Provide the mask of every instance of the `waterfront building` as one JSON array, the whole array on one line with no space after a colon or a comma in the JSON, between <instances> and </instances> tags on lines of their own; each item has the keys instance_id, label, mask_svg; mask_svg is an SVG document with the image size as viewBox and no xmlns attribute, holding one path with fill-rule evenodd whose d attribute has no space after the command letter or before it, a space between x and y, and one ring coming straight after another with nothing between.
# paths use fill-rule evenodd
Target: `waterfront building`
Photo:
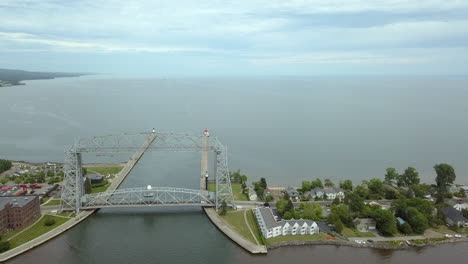
<instances>
[{"instance_id":1,"label":"waterfront building","mask_svg":"<svg viewBox=\"0 0 468 264\"><path fill-rule=\"evenodd\" d=\"M340 200L344 198L344 193L341 189L337 188L324 188L323 191L324 195L325 193L325 198L329 200L332 200L338 197Z\"/></svg>"},{"instance_id":2,"label":"waterfront building","mask_svg":"<svg viewBox=\"0 0 468 264\"><path fill-rule=\"evenodd\" d=\"M445 217L446 223L452 226L456 226L460 227L464 226L468 226L468 219L467 219L458 211L455 208L451 207L447 207L442 210L442 211Z\"/></svg>"},{"instance_id":3,"label":"waterfront building","mask_svg":"<svg viewBox=\"0 0 468 264\"><path fill-rule=\"evenodd\" d=\"M318 198L322 199L324 197L324 193L322 189L318 187L315 188L310 191L311 198Z\"/></svg>"},{"instance_id":4,"label":"waterfront building","mask_svg":"<svg viewBox=\"0 0 468 264\"><path fill-rule=\"evenodd\" d=\"M263 236L266 238L270 238L282 235L295 235L318 234L319 232L319 228L315 221L309 220L305 220L301 219L297 220L293 219L289 220L280 220L279 222L269 207L255 208L255 215Z\"/></svg>"},{"instance_id":5,"label":"waterfront building","mask_svg":"<svg viewBox=\"0 0 468 264\"><path fill-rule=\"evenodd\" d=\"M368 232L371 230L375 230L376 228L376 222L374 219L370 218L358 218L354 219L353 223L358 231L361 232Z\"/></svg>"},{"instance_id":6,"label":"waterfront building","mask_svg":"<svg viewBox=\"0 0 468 264\"><path fill-rule=\"evenodd\" d=\"M39 199L37 195L31 195L29 196L8 196L0 197L0 233L3 233L9 230L14 229L23 228L31 224L40 217L40 204Z\"/></svg>"}]
</instances>

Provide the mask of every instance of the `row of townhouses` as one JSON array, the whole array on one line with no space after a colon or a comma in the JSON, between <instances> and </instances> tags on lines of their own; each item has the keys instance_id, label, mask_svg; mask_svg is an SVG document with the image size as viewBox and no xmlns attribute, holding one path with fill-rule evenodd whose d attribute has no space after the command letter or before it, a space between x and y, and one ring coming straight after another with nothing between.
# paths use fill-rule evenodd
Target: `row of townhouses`
<instances>
[{"instance_id":1,"label":"row of townhouses","mask_svg":"<svg viewBox=\"0 0 468 264\"><path fill-rule=\"evenodd\" d=\"M309 192L305 192L304 195L307 197L314 199L316 198L332 200L338 197L338 198L343 199L345 195L343 191L344 190L342 190L338 188L322 188L316 187Z\"/></svg>"},{"instance_id":2,"label":"row of townhouses","mask_svg":"<svg viewBox=\"0 0 468 264\"><path fill-rule=\"evenodd\" d=\"M318 234L319 232L319 227L314 221L301 219L297 220L282 220L278 221L269 207L261 207L255 209L255 215L260 228L262 233L265 238L270 238L282 235L295 235Z\"/></svg>"}]
</instances>

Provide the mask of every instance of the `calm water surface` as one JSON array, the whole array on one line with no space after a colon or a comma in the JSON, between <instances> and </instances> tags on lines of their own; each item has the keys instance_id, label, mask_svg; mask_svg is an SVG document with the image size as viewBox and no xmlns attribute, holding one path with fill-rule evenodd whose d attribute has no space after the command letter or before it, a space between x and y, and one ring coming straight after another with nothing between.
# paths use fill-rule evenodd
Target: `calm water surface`
<instances>
[{"instance_id":1,"label":"calm water surface","mask_svg":"<svg viewBox=\"0 0 468 264\"><path fill-rule=\"evenodd\" d=\"M63 151L79 136L102 135L133 131L149 131L154 127L158 130L198 133L208 127L229 147L230 168L243 170L254 180L266 176L271 185L291 184L298 185L301 180L319 177L337 180L349 178L356 182L369 177L383 177L384 168L395 167L401 170L408 166L416 167L425 181L433 180L432 166L439 162L450 162L456 169L459 183L468 183L468 103L468 78L392 78L329 78L274 80L132 80L101 77L87 77L28 82L25 86L1 88L0 101L0 156L12 159L36 161L63 161ZM276 263L314 261L329 263L438 263L448 260L463 263L467 256L468 244L445 245L416 250L400 251L384 251L331 246L291 247L273 250L266 256L252 256L240 249L221 234L197 208L104 209L62 236L13 260L8 263ZM196 188L199 172L199 155L184 153L147 153L124 183L124 187L154 185ZM122 161L120 157L100 157L100 161ZM91 157L85 157L85 161L96 161Z\"/></svg>"}]
</instances>

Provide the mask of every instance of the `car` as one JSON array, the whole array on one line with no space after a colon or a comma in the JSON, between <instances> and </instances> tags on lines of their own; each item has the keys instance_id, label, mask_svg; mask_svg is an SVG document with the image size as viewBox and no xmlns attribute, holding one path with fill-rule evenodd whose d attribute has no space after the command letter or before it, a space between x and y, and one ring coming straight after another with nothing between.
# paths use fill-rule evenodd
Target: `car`
<instances>
[{"instance_id":1,"label":"car","mask_svg":"<svg viewBox=\"0 0 468 264\"><path fill-rule=\"evenodd\" d=\"M445 237L448 238L452 238L453 236L449 234L445 234Z\"/></svg>"},{"instance_id":2,"label":"car","mask_svg":"<svg viewBox=\"0 0 468 264\"><path fill-rule=\"evenodd\" d=\"M453 235L457 238L461 238L462 236L459 234L458 234Z\"/></svg>"},{"instance_id":3,"label":"car","mask_svg":"<svg viewBox=\"0 0 468 264\"><path fill-rule=\"evenodd\" d=\"M371 239L366 240L371 243L373 243L375 241Z\"/></svg>"}]
</instances>

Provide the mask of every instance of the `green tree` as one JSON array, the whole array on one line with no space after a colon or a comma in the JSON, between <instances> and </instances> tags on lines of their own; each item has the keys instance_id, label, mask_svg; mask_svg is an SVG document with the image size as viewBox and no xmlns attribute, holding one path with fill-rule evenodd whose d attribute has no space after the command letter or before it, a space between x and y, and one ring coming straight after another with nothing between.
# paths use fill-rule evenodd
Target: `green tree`
<instances>
[{"instance_id":1,"label":"green tree","mask_svg":"<svg viewBox=\"0 0 468 264\"><path fill-rule=\"evenodd\" d=\"M318 177L317 179L311 182L312 187L311 185L312 190L314 188L323 188L323 186L322 182Z\"/></svg>"},{"instance_id":2,"label":"green tree","mask_svg":"<svg viewBox=\"0 0 468 264\"><path fill-rule=\"evenodd\" d=\"M334 183L329 179L325 179L325 185L324 183L325 187L331 188L334 187Z\"/></svg>"},{"instance_id":3,"label":"green tree","mask_svg":"<svg viewBox=\"0 0 468 264\"><path fill-rule=\"evenodd\" d=\"M284 219L288 220L294 218L294 214L292 212L288 211L286 211L283 216Z\"/></svg>"},{"instance_id":4,"label":"green tree","mask_svg":"<svg viewBox=\"0 0 468 264\"><path fill-rule=\"evenodd\" d=\"M407 222L404 223L398 226L398 228L401 233L408 235L413 233L413 231L410 224Z\"/></svg>"},{"instance_id":5,"label":"green tree","mask_svg":"<svg viewBox=\"0 0 468 264\"><path fill-rule=\"evenodd\" d=\"M270 202L274 200L274 197L272 195L268 195L265 197L265 201L268 202Z\"/></svg>"},{"instance_id":6,"label":"green tree","mask_svg":"<svg viewBox=\"0 0 468 264\"><path fill-rule=\"evenodd\" d=\"M354 193L355 193L360 196L364 199L368 199L369 197L369 190L363 186L361 185L359 185L355 187Z\"/></svg>"},{"instance_id":7,"label":"green tree","mask_svg":"<svg viewBox=\"0 0 468 264\"><path fill-rule=\"evenodd\" d=\"M376 222L376 227L379 231L381 233L386 236L391 236L397 232L396 219L393 214L390 210L378 209L373 212L372 217Z\"/></svg>"},{"instance_id":8,"label":"green tree","mask_svg":"<svg viewBox=\"0 0 468 264\"><path fill-rule=\"evenodd\" d=\"M0 244L0 253L2 253L9 250L11 246L9 241L1 241Z\"/></svg>"},{"instance_id":9,"label":"green tree","mask_svg":"<svg viewBox=\"0 0 468 264\"><path fill-rule=\"evenodd\" d=\"M5 184L8 182L7 178L2 178L1 180L0 178L0 183L4 185Z\"/></svg>"},{"instance_id":10,"label":"green tree","mask_svg":"<svg viewBox=\"0 0 468 264\"><path fill-rule=\"evenodd\" d=\"M302 181L301 191L303 192L310 191L312 188L312 183L309 181Z\"/></svg>"},{"instance_id":11,"label":"green tree","mask_svg":"<svg viewBox=\"0 0 468 264\"><path fill-rule=\"evenodd\" d=\"M339 197L337 197L332 201L332 205L339 205L341 202Z\"/></svg>"},{"instance_id":12,"label":"green tree","mask_svg":"<svg viewBox=\"0 0 468 264\"><path fill-rule=\"evenodd\" d=\"M419 184L420 181L418 172L414 168L410 167L409 166L399 178L398 181L398 186L408 186L412 185Z\"/></svg>"},{"instance_id":13,"label":"green tree","mask_svg":"<svg viewBox=\"0 0 468 264\"><path fill-rule=\"evenodd\" d=\"M0 173L1 173L8 170L12 167L12 162L8 160L0 159Z\"/></svg>"},{"instance_id":14,"label":"green tree","mask_svg":"<svg viewBox=\"0 0 468 264\"><path fill-rule=\"evenodd\" d=\"M48 177L53 177L54 176L54 172L52 170L48 170L46 174ZM87 170L82 171L85 172L86 171L87 173ZM83 175L85 175L84 173Z\"/></svg>"},{"instance_id":15,"label":"green tree","mask_svg":"<svg viewBox=\"0 0 468 264\"><path fill-rule=\"evenodd\" d=\"M342 232L344 228L344 226L341 220L339 220L334 223L335 229L336 232L340 234L342 234Z\"/></svg>"},{"instance_id":16,"label":"green tree","mask_svg":"<svg viewBox=\"0 0 468 264\"><path fill-rule=\"evenodd\" d=\"M397 199L397 192L394 190L387 188L385 188L384 191L384 197L385 199L394 200L392 199Z\"/></svg>"},{"instance_id":17,"label":"green tree","mask_svg":"<svg viewBox=\"0 0 468 264\"><path fill-rule=\"evenodd\" d=\"M456 177L455 172L452 166L448 164L438 164L434 166L434 168L436 172L437 196L437 203L443 203L447 192L447 186L455 181Z\"/></svg>"},{"instance_id":18,"label":"green tree","mask_svg":"<svg viewBox=\"0 0 468 264\"><path fill-rule=\"evenodd\" d=\"M287 204L288 206L288 200L282 199L276 202L277 211L282 214L286 211L286 209L285 211Z\"/></svg>"},{"instance_id":19,"label":"green tree","mask_svg":"<svg viewBox=\"0 0 468 264\"><path fill-rule=\"evenodd\" d=\"M348 179L349 180L346 180L342 182L340 182L339 186L344 190L352 191L353 188L352 181Z\"/></svg>"},{"instance_id":20,"label":"green tree","mask_svg":"<svg viewBox=\"0 0 468 264\"><path fill-rule=\"evenodd\" d=\"M398 181L399 175L399 174L395 168L387 168L386 171L384 182L391 185L397 182L395 181Z\"/></svg>"},{"instance_id":21,"label":"green tree","mask_svg":"<svg viewBox=\"0 0 468 264\"><path fill-rule=\"evenodd\" d=\"M221 211L220 209L220 215L226 215L227 211L227 204L225 200L223 200L220 207Z\"/></svg>"},{"instance_id":22,"label":"green tree","mask_svg":"<svg viewBox=\"0 0 468 264\"><path fill-rule=\"evenodd\" d=\"M348 196L349 205L349 209L353 212L358 212L358 213L362 212L363 209L365 205L364 202L364 198L355 193L350 193Z\"/></svg>"},{"instance_id":23,"label":"green tree","mask_svg":"<svg viewBox=\"0 0 468 264\"><path fill-rule=\"evenodd\" d=\"M350 213L348 209L345 205L340 205L336 206L332 206L331 209L331 218L333 219L337 218L340 219L343 224L348 227L353 227L353 218Z\"/></svg>"},{"instance_id":24,"label":"green tree","mask_svg":"<svg viewBox=\"0 0 468 264\"><path fill-rule=\"evenodd\" d=\"M18 177L14 180L15 184L20 184L22 181L23 180L19 177Z\"/></svg>"},{"instance_id":25,"label":"green tree","mask_svg":"<svg viewBox=\"0 0 468 264\"><path fill-rule=\"evenodd\" d=\"M424 232L429 226L427 217L423 215L420 211L413 207L409 207L407 210L407 220L411 226L412 229L415 233L420 234L424 233Z\"/></svg>"},{"instance_id":26,"label":"green tree","mask_svg":"<svg viewBox=\"0 0 468 264\"><path fill-rule=\"evenodd\" d=\"M368 184L369 195L371 199L381 199L384 195L384 188L383 183L380 179L374 178L375 179L371 179Z\"/></svg>"},{"instance_id":27,"label":"green tree","mask_svg":"<svg viewBox=\"0 0 468 264\"><path fill-rule=\"evenodd\" d=\"M91 181L87 176L85 179L84 188L85 194L89 194L92 193L92 186Z\"/></svg>"}]
</instances>

